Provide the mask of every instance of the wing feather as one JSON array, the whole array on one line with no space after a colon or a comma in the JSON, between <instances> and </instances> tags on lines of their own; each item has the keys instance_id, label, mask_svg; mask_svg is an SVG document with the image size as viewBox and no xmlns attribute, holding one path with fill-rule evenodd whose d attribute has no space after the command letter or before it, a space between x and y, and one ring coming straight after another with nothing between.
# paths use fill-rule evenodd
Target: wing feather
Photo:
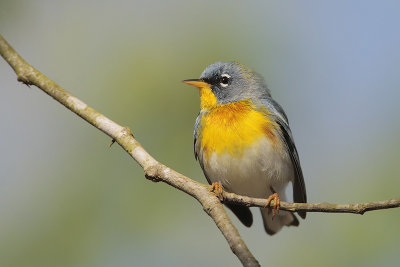
<instances>
[{"instance_id":1,"label":"wing feather","mask_svg":"<svg viewBox=\"0 0 400 267\"><path fill-rule=\"evenodd\" d=\"M275 101L271 98L267 98L262 100L262 105L268 109L272 114L268 114L268 116L273 118L279 126L280 130L281 137L285 144L286 149L290 156L295 173L295 178L293 182L293 196L294 202L299 203L306 203L307 201L306 191L304 179L297 150L295 145L286 115L280 105ZM306 212L297 212L303 219L306 217Z\"/></svg>"}]
</instances>

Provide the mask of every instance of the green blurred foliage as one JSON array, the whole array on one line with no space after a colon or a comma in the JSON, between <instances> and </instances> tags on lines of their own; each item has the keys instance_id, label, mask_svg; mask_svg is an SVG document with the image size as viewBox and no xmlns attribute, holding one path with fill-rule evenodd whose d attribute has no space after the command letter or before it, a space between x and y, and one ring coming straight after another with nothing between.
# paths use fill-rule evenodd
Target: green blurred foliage
<instances>
[{"instance_id":1,"label":"green blurred foliage","mask_svg":"<svg viewBox=\"0 0 400 267\"><path fill-rule=\"evenodd\" d=\"M239 60L263 74L274 96L284 107L289 117L304 170L310 202L359 202L399 197L400 180L397 164L400 154L398 139L400 128L398 99L400 82L398 72L400 65L397 2L341 1L330 2L300 1L206 1L202 2L188 1L34 1L0 1L0 32L26 60L75 95L119 124L130 127L135 136L156 159L200 182L206 182L193 155L193 125L199 109L198 91L181 83L183 79L196 78L208 64L221 60ZM1 129L0 148L0 266L230 266L239 264L220 233L195 200L168 186L147 181L138 165L116 145L109 148L110 139L34 88L28 88L16 82L14 72L0 59L0 119ZM248 246L263 265L280 266L393 266L400 260L397 250L399 210L370 212L363 216L322 214L310 214L299 228L286 229L271 238L264 233L258 211L254 209L255 225L248 230L233 219Z\"/></svg>"}]
</instances>

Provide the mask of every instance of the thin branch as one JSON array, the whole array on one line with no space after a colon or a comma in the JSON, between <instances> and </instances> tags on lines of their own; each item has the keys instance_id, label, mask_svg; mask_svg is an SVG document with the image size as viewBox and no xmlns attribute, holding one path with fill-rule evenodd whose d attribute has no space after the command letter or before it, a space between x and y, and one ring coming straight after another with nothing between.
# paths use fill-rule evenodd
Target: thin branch
<instances>
[{"instance_id":1,"label":"thin branch","mask_svg":"<svg viewBox=\"0 0 400 267\"><path fill-rule=\"evenodd\" d=\"M294 212L304 211L307 212L314 212L337 213L346 213L359 214L361 215L368 211L396 208L400 207L400 197L395 199L381 201L350 204L346 204L318 203L300 203L280 202L280 210L284 210ZM233 193L223 192L223 202L239 204L250 207L265 207L266 199L257 198L253 198L245 196L238 195ZM271 203L269 207L273 207L273 203Z\"/></svg>"},{"instance_id":2,"label":"thin branch","mask_svg":"<svg viewBox=\"0 0 400 267\"><path fill-rule=\"evenodd\" d=\"M237 256L244 266L258 266L260 265L248 249L235 227L230 220L220 201L215 194L211 191L211 187L197 182L177 172L155 160L141 145L133 136L129 128L123 127L109 119L72 95L53 81L48 78L23 60L15 50L8 44L4 38L0 34L0 54L9 64L14 70L17 75L17 79L27 85L35 85L49 95L76 114L112 138L112 143L117 142L144 170L146 178L156 182L162 181L190 195L199 201L205 211L214 221L226 239L233 253ZM352 204L306 203L296 203L280 202L280 209L295 212L299 211L314 212L341 213L349 213L362 214L368 211L395 208L400 207L400 199L391 199L386 201ZM223 202L234 203L251 207L265 207L266 199L253 198L225 192L223 194ZM273 202L269 205L273 208Z\"/></svg>"}]
</instances>

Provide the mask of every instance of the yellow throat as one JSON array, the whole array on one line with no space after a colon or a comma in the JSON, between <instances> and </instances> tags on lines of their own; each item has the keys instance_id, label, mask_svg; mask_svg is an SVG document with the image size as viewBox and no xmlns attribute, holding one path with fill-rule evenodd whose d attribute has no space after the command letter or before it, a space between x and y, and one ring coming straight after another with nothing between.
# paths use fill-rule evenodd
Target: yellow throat
<instances>
[{"instance_id":1,"label":"yellow throat","mask_svg":"<svg viewBox=\"0 0 400 267\"><path fill-rule=\"evenodd\" d=\"M217 104L217 99L211 90L206 87L201 87L200 92L201 108L204 113L201 122L201 146L204 153L209 156L213 152L220 154L227 153L233 156L241 156L246 149L256 144L255 142L266 136L274 145L278 144L274 128L278 125L269 119L265 113L257 110L251 100L246 100L225 104Z\"/></svg>"},{"instance_id":2,"label":"yellow throat","mask_svg":"<svg viewBox=\"0 0 400 267\"><path fill-rule=\"evenodd\" d=\"M211 109L217 105L217 99L213 92L212 92L210 88L206 87L201 87L199 88L200 96L200 106L202 110L207 110Z\"/></svg>"}]
</instances>

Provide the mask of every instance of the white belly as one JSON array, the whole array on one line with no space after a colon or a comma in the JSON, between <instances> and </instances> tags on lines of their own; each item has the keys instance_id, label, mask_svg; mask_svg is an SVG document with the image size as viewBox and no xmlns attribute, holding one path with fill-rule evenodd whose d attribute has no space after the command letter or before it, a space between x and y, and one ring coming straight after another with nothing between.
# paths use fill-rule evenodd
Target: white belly
<instances>
[{"instance_id":1,"label":"white belly","mask_svg":"<svg viewBox=\"0 0 400 267\"><path fill-rule=\"evenodd\" d=\"M289 156L286 151L274 148L267 138L263 138L256 144L250 147L240 156L234 157L228 154L220 154L212 153L207 161L203 158L204 171L211 182L220 182L226 191L248 196L261 198L265 198L272 194L271 187L280 195L281 199L284 198L284 190L288 183L294 179L294 173L292 164Z\"/></svg>"}]
</instances>

